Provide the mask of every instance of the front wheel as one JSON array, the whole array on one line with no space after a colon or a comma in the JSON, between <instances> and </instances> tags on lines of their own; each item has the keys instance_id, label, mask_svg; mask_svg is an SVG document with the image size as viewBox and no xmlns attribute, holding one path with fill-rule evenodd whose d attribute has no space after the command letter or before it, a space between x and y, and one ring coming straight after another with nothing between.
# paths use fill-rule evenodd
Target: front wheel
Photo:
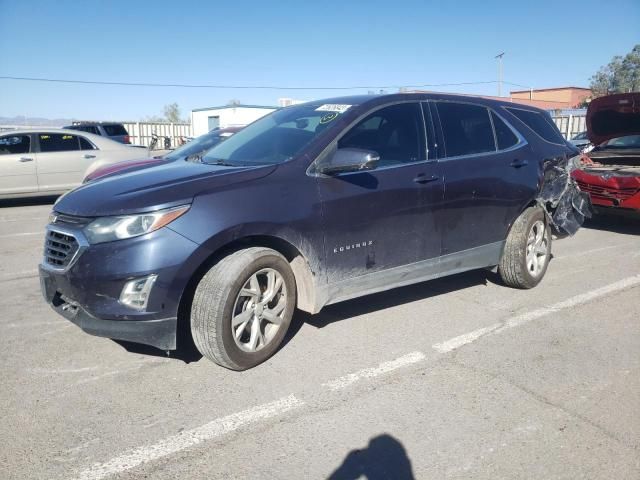
<instances>
[{"instance_id":1,"label":"front wheel","mask_svg":"<svg viewBox=\"0 0 640 480\"><path fill-rule=\"evenodd\" d=\"M292 318L296 302L296 289L295 278L286 259L276 251L261 247L252 247L234 253L222 259L207 272L198 284L194 296L191 313L191 331L196 346L202 355L222 366L234 370L245 370L263 362L274 354L282 342Z\"/></svg>"},{"instance_id":2,"label":"front wheel","mask_svg":"<svg viewBox=\"0 0 640 480\"><path fill-rule=\"evenodd\" d=\"M541 208L537 206L526 209L515 222L508 235L503 253L497 270L505 284L511 287L525 289L533 288L541 281L545 274L551 257L551 229L547 221L545 214Z\"/></svg>"}]
</instances>

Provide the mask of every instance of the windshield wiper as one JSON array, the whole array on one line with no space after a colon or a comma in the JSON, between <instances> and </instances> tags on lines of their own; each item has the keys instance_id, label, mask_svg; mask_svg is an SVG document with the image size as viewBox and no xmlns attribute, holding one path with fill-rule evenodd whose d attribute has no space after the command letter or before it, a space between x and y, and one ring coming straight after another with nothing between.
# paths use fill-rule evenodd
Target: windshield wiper
<instances>
[{"instance_id":1,"label":"windshield wiper","mask_svg":"<svg viewBox=\"0 0 640 480\"><path fill-rule=\"evenodd\" d=\"M238 165L234 164L228 162L223 159L213 159L209 160L204 158L200 160L204 163L211 165L221 166L225 166L234 167Z\"/></svg>"}]
</instances>

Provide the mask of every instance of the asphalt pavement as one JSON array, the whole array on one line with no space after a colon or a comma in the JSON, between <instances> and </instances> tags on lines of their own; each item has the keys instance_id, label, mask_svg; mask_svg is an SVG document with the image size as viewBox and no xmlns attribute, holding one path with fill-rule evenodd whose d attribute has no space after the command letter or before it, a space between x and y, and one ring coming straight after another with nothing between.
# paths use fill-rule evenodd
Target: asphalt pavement
<instances>
[{"instance_id":1,"label":"asphalt pavement","mask_svg":"<svg viewBox=\"0 0 640 480\"><path fill-rule=\"evenodd\" d=\"M226 371L186 348L169 357L155 349L89 336L53 312L41 298L37 273L51 199L0 203L0 323L2 382L0 393L0 479L206 478L211 479L381 479L640 479L640 220L604 219L590 223L574 237L553 242L553 258L544 281L532 291L515 290L502 286L494 272L470 272L329 306L316 316L297 313L285 345L271 360L247 372Z\"/></svg>"}]
</instances>

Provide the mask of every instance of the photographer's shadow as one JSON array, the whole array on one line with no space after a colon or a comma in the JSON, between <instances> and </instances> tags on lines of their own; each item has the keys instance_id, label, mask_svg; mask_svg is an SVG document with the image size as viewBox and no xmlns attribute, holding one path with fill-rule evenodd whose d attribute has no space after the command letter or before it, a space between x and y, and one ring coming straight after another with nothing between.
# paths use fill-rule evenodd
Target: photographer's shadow
<instances>
[{"instance_id":1,"label":"photographer's shadow","mask_svg":"<svg viewBox=\"0 0 640 480\"><path fill-rule=\"evenodd\" d=\"M411 463L402 444L392 436L388 434L383 434L371 439L366 449L356 449L349 452L340 466L329 476L329 480L353 480L363 477L369 480L415 480Z\"/></svg>"}]
</instances>

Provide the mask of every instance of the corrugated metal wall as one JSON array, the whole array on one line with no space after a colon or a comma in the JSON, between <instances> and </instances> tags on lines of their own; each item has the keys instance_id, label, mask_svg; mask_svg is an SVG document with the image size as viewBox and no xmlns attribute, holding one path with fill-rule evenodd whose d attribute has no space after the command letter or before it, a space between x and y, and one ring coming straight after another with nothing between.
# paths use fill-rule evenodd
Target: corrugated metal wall
<instances>
[{"instance_id":1,"label":"corrugated metal wall","mask_svg":"<svg viewBox=\"0 0 640 480\"><path fill-rule=\"evenodd\" d=\"M586 118L585 114L568 114L566 115L552 115L552 119L558 127L560 131L566 139L571 139L575 135L586 130Z\"/></svg>"},{"instance_id":2,"label":"corrugated metal wall","mask_svg":"<svg viewBox=\"0 0 640 480\"><path fill-rule=\"evenodd\" d=\"M192 128L190 123L166 123L144 122L124 122L123 124L127 130L131 138L131 143L138 145L149 146L152 138L152 134L155 133L160 137L156 149L164 149L163 137L169 137L171 141L170 148L175 148L181 145L181 137L192 137Z\"/></svg>"}]
</instances>

